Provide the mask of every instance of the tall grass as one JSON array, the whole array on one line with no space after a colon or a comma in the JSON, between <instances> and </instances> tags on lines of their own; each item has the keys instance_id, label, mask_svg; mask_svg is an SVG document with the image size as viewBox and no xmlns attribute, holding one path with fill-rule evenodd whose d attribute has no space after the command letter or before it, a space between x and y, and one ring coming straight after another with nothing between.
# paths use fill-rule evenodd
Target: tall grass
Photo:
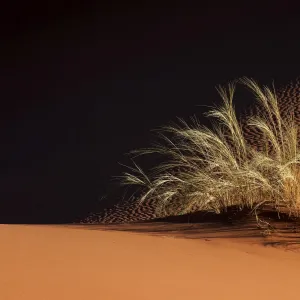
<instances>
[{"instance_id":1,"label":"tall grass","mask_svg":"<svg viewBox=\"0 0 300 300\"><path fill-rule=\"evenodd\" d=\"M233 103L236 84L230 83L227 88L218 87L218 91L222 99L222 105L210 111L206 115L214 121L210 128L201 125L196 118L192 118L190 124L183 120L179 120L178 124L164 127L158 131L162 141L154 147L131 152L135 156L159 153L166 158L147 175L135 162L128 172L124 173L122 177L122 185L136 185L142 187L140 199L141 203L148 199L157 199L157 216L175 215L200 210L213 211L217 213L226 212L229 207L236 206L241 209L248 208L254 211L258 208L268 204L279 210L286 208L290 214L298 215L300 207L300 154L297 137L298 126L292 116L283 118L279 108L275 91L267 87L260 87L253 79L243 78L236 82L251 90L257 101L256 113L246 118L246 126L251 126L253 130L259 131L264 141L264 148L257 151L251 140L246 139L242 124L238 120Z\"/></svg>"}]
</instances>

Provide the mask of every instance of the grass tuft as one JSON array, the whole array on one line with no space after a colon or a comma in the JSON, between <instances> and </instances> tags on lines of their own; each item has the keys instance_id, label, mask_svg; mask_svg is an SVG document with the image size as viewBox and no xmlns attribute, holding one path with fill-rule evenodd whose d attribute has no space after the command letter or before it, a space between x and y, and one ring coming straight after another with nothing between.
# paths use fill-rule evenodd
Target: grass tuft
<instances>
[{"instance_id":1,"label":"grass tuft","mask_svg":"<svg viewBox=\"0 0 300 300\"><path fill-rule=\"evenodd\" d=\"M253 79L243 78L236 82L250 89L257 101L255 113L246 118L246 125L261 133L264 143L264 147L258 151L252 141L246 139L242 124L238 120L233 103L236 84L230 83L227 88L221 87L216 88L222 99L222 105L211 110L205 115L214 120L212 128L202 126L196 118L191 118L190 124L180 118L178 124L164 127L158 131L161 142L154 147L131 152L135 156L157 153L165 157L164 161L147 174L134 162L129 172L125 173L121 177L121 183L125 185L136 185L141 187L141 203L149 199L157 200L157 217L188 213L200 210L205 210L220 213L227 212L230 207L237 207L241 210L247 208L254 212L265 205L272 206L278 211L287 210L291 216L299 216L300 206L300 154L297 136L298 127L293 116L283 118L279 108L275 91L267 87L260 87Z\"/></svg>"}]
</instances>

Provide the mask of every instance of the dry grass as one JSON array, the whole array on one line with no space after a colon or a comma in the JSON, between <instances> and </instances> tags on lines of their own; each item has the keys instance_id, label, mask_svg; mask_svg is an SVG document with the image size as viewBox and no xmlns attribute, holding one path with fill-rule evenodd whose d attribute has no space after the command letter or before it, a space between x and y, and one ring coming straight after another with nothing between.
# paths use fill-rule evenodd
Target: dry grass
<instances>
[{"instance_id":1,"label":"dry grass","mask_svg":"<svg viewBox=\"0 0 300 300\"><path fill-rule=\"evenodd\" d=\"M131 172L124 173L122 177L122 184L129 185L137 185L142 188L140 202L150 198L158 199L157 216L174 215L199 210L213 211L217 213L227 212L228 207L237 206L241 209L249 208L255 212L257 208L267 205L271 205L278 210L287 209L290 214L298 216L300 205L300 154L297 137L298 127L293 117L283 118L279 109L275 92L267 87L261 87L252 79L242 78L238 82L252 91L257 101L257 113L247 118L247 126L255 127L262 133L265 143L264 149L260 151L256 150L246 139L234 108L233 99L236 84L229 84L227 88L218 87L218 91L223 101L223 105L208 112L207 116L215 121L210 128L201 125L196 118L192 118L190 124L181 119L177 125L167 126L158 131L162 140L159 144L152 148L133 151L134 157L147 154L158 153L165 157L165 162L155 167L148 176L136 163L130 168Z\"/></svg>"}]
</instances>

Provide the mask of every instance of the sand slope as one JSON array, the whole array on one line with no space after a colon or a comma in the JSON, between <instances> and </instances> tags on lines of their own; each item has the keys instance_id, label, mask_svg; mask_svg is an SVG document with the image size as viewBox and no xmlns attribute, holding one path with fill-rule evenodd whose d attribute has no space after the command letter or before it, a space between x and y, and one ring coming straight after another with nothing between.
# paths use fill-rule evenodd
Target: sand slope
<instances>
[{"instance_id":1,"label":"sand slope","mask_svg":"<svg viewBox=\"0 0 300 300\"><path fill-rule=\"evenodd\" d=\"M0 300L22 299L26 300L71 299L133 299L232 299L299 299L300 254L261 246L253 244L233 243L227 240L214 240L206 241L202 239L191 240L158 236L151 236L133 233L113 231L87 230L87 227L6 225L0 225L1 250L0 261L1 266L0 279Z\"/></svg>"}]
</instances>

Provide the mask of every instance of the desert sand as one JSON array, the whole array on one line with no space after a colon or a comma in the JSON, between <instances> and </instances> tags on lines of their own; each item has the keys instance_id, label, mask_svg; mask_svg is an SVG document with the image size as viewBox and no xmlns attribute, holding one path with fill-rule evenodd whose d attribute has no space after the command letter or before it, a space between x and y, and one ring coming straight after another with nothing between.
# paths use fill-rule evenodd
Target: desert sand
<instances>
[{"instance_id":1,"label":"desert sand","mask_svg":"<svg viewBox=\"0 0 300 300\"><path fill-rule=\"evenodd\" d=\"M49 300L72 299L135 300L218 299L226 300L271 299L300 299L299 279L300 275L300 224L276 223L276 231L269 235L267 230L261 232L252 221L234 225L190 223L191 219L181 220L180 225L173 222L166 224L149 222L156 217L155 202L147 201L141 205L136 200L123 202L87 217L82 223L95 224L99 225L0 225L1 254L0 259L0 300ZM280 108L287 115L291 114L289 108L300 107L300 79L293 84L279 91ZM259 132L247 131L245 133L251 143L259 149L262 140ZM295 112L295 119L300 122L300 108ZM147 221L139 224L129 223Z\"/></svg>"},{"instance_id":2,"label":"desert sand","mask_svg":"<svg viewBox=\"0 0 300 300\"><path fill-rule=\"evenodd\" d=\"M128 232L126 228L110 230L106 227L87 225L62 225L58 226L42 225L0 225L1 250L0 261L1 266L0 279L0 300L10 300L99 299L109 300L114 299L132 300L137 299L240 299L299 299L300 252L288 251L284 248L263 247L259 238L241 239L230 240L230 236L206 238L199 236L193 239L185 238L169 235L161 235L155 236L144 233Z\"/></svg>"}]
</instances>

